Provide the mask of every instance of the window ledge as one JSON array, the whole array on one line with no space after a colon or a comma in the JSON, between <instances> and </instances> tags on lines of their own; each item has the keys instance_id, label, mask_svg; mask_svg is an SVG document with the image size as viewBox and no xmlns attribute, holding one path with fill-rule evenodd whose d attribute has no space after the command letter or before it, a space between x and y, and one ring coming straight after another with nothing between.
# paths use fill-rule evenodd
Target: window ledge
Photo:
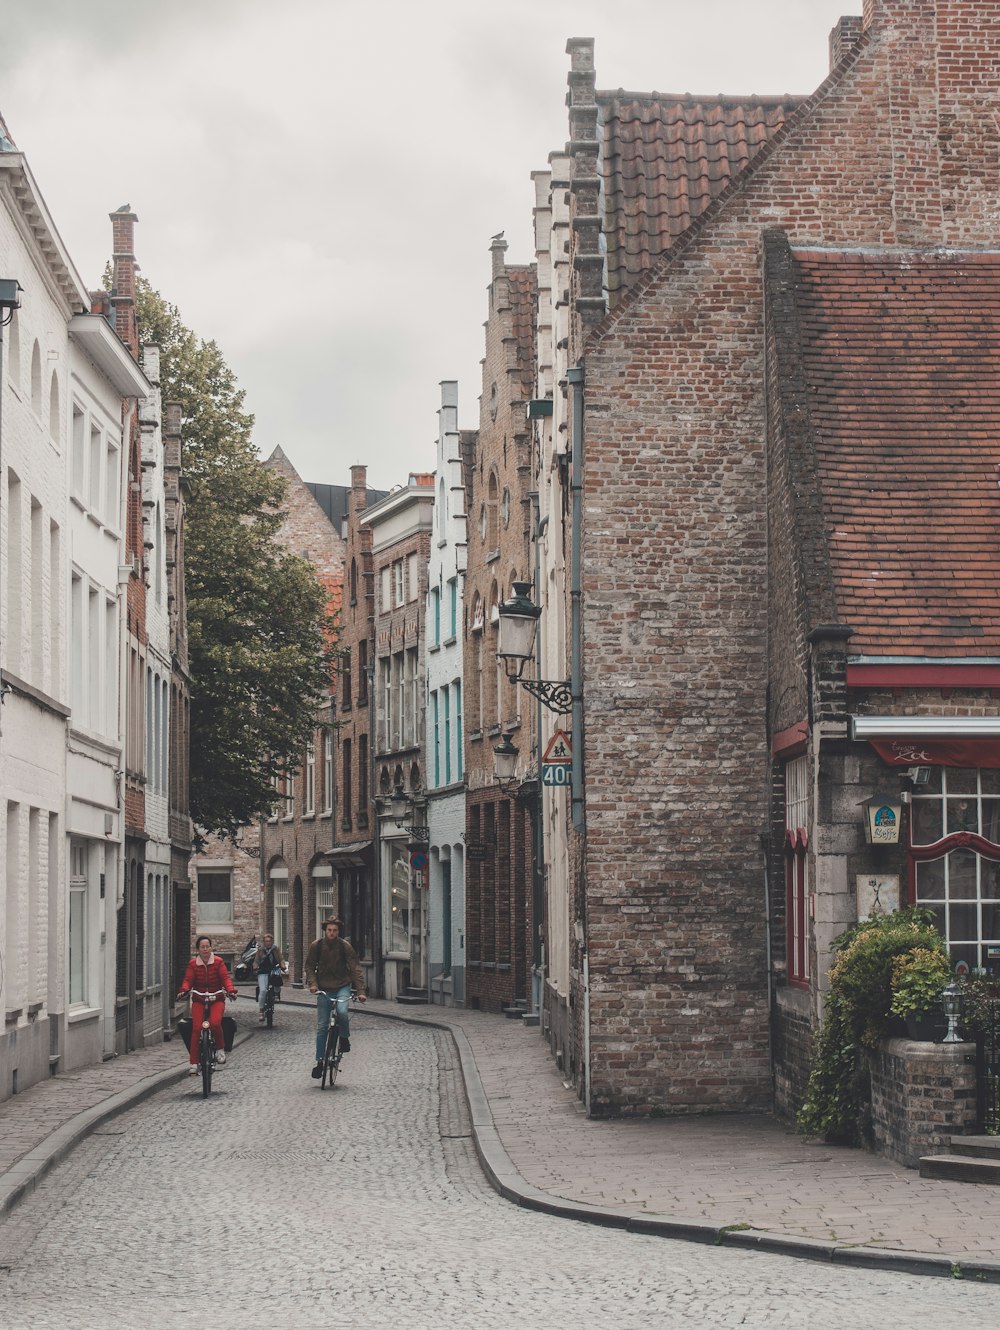
<instances>
[{"instance_id":1,"label":"window ledge","mask_svg":"<svg viewBox=\"0 0 1000 1330\"><path fill-rule=\"evenodd\" d=\"M66 1017L67 1024L72 1025L99 1018L101 1014L100 1008L85 1006L80 1006L69 1010Z\"/></svg>"}]
</instances>

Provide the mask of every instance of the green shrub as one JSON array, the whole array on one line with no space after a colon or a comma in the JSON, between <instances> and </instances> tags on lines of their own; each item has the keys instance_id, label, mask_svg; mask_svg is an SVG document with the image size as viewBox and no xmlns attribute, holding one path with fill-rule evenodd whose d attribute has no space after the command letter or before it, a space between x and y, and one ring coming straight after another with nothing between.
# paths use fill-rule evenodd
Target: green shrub
<instances>
[{"instance_id":1,"label":"green shrub","mask_svg":"<svg viewBox=\"0 0 1000 1330\"><path fill-rule=\"evenodd\" d=\"M858 1144L865 1134L870 1101L870 1090L862 1051L875 1047L889 1031L893 1017L925 1014L939 1007L941 991L950 977L951 963L944 938L936 930L931 912L917 908L907 908L856 923L837 939L823 1021L817 1034L806 1097L797 1117L802 1130L832 1142Z\"/></svg>"}]
</instances>

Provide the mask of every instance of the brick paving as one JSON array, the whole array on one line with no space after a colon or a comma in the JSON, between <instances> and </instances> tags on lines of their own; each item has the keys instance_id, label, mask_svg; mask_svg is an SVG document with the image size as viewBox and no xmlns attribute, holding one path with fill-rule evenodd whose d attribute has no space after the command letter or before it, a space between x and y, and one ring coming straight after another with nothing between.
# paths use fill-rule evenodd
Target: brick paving
<instances>
[{"instance_id":1,"label":"brick paving","mask_svg":"<svg viewBox=\"0 0 1000 1330\"><path fill-rule=\"evenodd\" d=\"M395 1004L372 999L365 1011L402 1022L443 1024L454 1033L481 1162L497 1189L520 1203L613 1222L640 1231L679 1232L685 1227L705 1241L816 1252L834 1259L857 1257L859 1248L886 1254L886 1263L906 1263L908 1253L987 1267L1000 1278L1000 1187L921 1179L917 1173L871 1154L802 1140L791 1128L761 1116L588 1122L573 1090L554 1066L537 1028L479 1012ZM54 1162L104 1119L184 1073L184 1051L177 1040L54 1079L0 1104L0 1214ZM243 1032L257 1028L250 1003L241 1006ZM286 1002L305 1004L308 995L286 990Z\"/></svg>"}]
</instances>

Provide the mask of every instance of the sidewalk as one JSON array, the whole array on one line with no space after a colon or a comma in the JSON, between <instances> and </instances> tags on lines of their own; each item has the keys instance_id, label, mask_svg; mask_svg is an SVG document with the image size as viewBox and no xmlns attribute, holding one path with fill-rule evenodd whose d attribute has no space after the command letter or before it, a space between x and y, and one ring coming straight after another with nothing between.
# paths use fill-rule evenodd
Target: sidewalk
<instances>
[{"instance_id":1,"label":"sidewalk","mask_svg":"<svg viewBox=\"0 0 1000 1330\"><path fill-rule=\"evenodd\" d=\"M372 1000L363 1009L374 1016L445 1027L453 1034L463 1073L477 1151L490 1182L509 1200L528 1207L634 1231L905 1271L983 1278L1000 1283L1000 1187L921 1179L917 1173L865 1152L803 1141L791 1128L757 1116L591 1122L552 1061L537 1028L481 1012ZM186 1065L175 1041L49 1080L0 1105L0 1215L96 1125L185 1074ZM307 994L286 988L283 1001L313 1005Z\"/></svg>"}]
</instances>

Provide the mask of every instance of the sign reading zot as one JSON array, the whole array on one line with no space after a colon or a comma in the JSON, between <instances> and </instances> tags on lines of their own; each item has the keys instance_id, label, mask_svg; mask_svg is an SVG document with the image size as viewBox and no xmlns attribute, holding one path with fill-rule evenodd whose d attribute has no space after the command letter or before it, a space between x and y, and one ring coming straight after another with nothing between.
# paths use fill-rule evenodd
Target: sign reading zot
<instances>
[{"instance_id":1,"label":"sign reading zot","mask_svg":"<svg viewBox=\"0 0 1000 1330\"><path fill-rule=\"evenodd\" d=\"M542 757L542 784L548 786L570 786L572 779L572 768L573 756L570 736L563 731L556 729Z\"/></svg>"}]
</instances>

